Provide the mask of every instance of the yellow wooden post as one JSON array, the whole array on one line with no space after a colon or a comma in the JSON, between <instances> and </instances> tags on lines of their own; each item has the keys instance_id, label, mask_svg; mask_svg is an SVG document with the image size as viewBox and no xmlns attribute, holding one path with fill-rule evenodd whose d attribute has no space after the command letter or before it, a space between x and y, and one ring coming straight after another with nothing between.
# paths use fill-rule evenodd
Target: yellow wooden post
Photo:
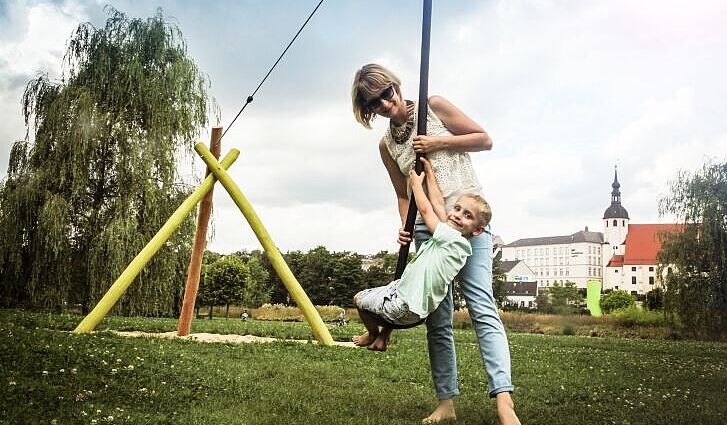
<instances>
[{"instance_id":1,"label":"yellow wooden post","mask_svg":"<svg viewBox=\"0 0 727 425\"><path fill-rule=\"evenodd\" d=\"M314 306L285 262L281 254L249 202L234 181L215 159L204 143L195 144L195 149L206 163L209 169L217 178L233 199L251 227L263 247L275 270L288 291L297 304L311 328L316 339L319 343L333 346L334 342L328 330Z\"/></svg>"},{"instance_id":2,"label":"yellow wooden post","mask_svg":"<svg viewBox=\"0 0 727 425\"><path fill-rule=\"evenodd\" d=\"M94 308L81 322L75 329L74 333L83 333L93 331L120 298L134 279L162 246L204 196L213 186L216 180L215 175L209 175L197 189L183 202L151 240L131 262L113 284ZM239 155L239 150L232 149L217 166L225 169L229 168Z\"/></svg>"}]
</instances>

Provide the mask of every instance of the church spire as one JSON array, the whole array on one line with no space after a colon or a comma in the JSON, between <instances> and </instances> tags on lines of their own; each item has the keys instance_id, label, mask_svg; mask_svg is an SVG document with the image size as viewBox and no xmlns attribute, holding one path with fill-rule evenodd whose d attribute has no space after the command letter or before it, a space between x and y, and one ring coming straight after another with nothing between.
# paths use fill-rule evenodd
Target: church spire
<instances>
[{"instance_id":1,"label":"church spire","mask_svg":"<svg viewBox=\"0 0 727 425\"><path fill-rule=\"evenodd\" d=\"M612 186L612 193L611 191L612 198L611 200L612 204L621 204L621 199L620 201L621 194L619 188L620 190L620 183L618 182L617 173L617 165L615 165L614 168L614 181L611 186Z\"/></svg>"},{"instance_id":2,"label":"church spire","mask_svg":"<svg viewBox=\"0 0 727 425\"><path fill-rule=\"evenodd\" d=\"M615 166L614 173L614 180L611 186L612 187L611 198L611 204L606 210L604 214L604 219L611 219L615 218L624 219L629 219L628 213L625 208L621 204L621 199L620 184L618 181L617 170L617 166Z\"/></svg>"}]
</instances>

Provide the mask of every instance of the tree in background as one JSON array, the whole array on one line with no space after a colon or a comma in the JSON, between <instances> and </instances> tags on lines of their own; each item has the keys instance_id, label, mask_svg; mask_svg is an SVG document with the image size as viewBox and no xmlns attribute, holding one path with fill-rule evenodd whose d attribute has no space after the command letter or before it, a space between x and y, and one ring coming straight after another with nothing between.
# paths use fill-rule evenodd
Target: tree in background
<instances>
[{"instance_id":1,"label":"tree in background","mask_svg":"<svg viewBox=\"0 0 727 425\"><path fill-rule=\"evenodd\" d=\"M229 318L229 305L244 305L244 299L245 287L250 279L250 271L241 258L235 255L229 255L220 258L206 268L204 282L207 287L205 290L205 298L208 302L211 308L218 305L224 305L226 308L225 318Z\"/></svg>"},{"instance_id":2,"label":"tree in background","mask_svg":"<svg viewBox=\"0 0 727 425\"><path fill-rule=\"evenodd\" d=\"M658 257L661 265L660 272L665 278L665 292L664 307L670 319L679 318L684 326L700 334L724 334L727 330L727 163L706 163L700 171L692 174L682 170L670 185L670 194L660 199L660 214L676 216L682 227L681 231L666 234Z\"/></svg>"},{"instance_id":3,"label":"tree in background","mask_svg":"<svg viewBox=\"0 0 727 425\"><path fill-rule=\"evenodd\" d=\"M256 308L270 301L270 296L272 289L268 284L269 274L258 257L250 256L246 262L249 273L248 278L245 282L242 295L242 305L246 307Z\"/></svg>"},{"instance_id":4,"label":"tree in background","mask_svg":"<svg viewBox=\"0 0 727 425\"><path fill-rule=\"evenodd\" d=\"M212 287L206 279L209 266L214 263L222 257L222 255L211 251L205 251L203 258L203 262L201 270L201 274L197 294L197 298L195 301L196 316L199 316L199 311L201 306L210 306L209 314L209 318L212 319L212 306L219 305Z\"/></svg>"},{"instance_id":5,"label":"tree in background","mask_svg":"<svg viewBox=\"0 0 727 425\"><path fill-rule=\"evenodd\" d=\"M28 84L23 97L23 112L29 136L13 144L6 180L0 184L0 232L4 239L0 247L0 298L4 305L55 308L67 303L81 303L84 313L97 302L133 258L192 190L182 183L175 164L180 152L191 154L192 142L207 122L208 105L205 79L187 53L180 29L164 21L161 10L148 20L132 19L110 7L108 20L100 29L87 22L79 26L68 42L63 77L59 82L42 75ZM170 315L178 313L189 260L195 219L190 216L114 307L117 313L137 315Z\"/></svg>"},{"instance_id":6,"label":"tree in background","mask_svg":"<svg viewBox=\"0 0 727 425\"><path fill-rule=\"evenodd\" d=\"M347 252L333 254L334 260L331 280L329 290L329 299L327 303L343 307L353 307L353 297L358 291L363 289L365 274L362 268L362 259L361 255Z\"/></svg>"},{"instance_id":7,"label":"tree in background","mask_svg":"<svg viewBox=\"0 0 727 425\"><path fill-rule=\"evenodd\" d=\"M584 299L576 286L575 282L567 281L562 285L559 283L554 283L553 286L546 288L539 288L536 298L536 303L538 311L549 314L573 314Z\"/></svg>"},{"instance_id":8,"label":"tree in background","mask_svg":"<svg viewBox=\"0 0 727 425\"><path fill-rule=\"evenodd\" d=\"M648 310L662 310L663 306L664 292L662 288L658 287L646 293L644 305Z\"/></svg>"},{"instance_id":9,"label":"tree in background","mask_svg":"<svg viewBox=\"0 0 727 425\"><path fill-rule=\"evenodd\" d=\"M635 301L633 297L625 291L621 290L615 290L608 293L601 301L600 305L603 312L607 314L612 312L616 310L627 308L635 305Z\"/></svg>"}]
</instances>

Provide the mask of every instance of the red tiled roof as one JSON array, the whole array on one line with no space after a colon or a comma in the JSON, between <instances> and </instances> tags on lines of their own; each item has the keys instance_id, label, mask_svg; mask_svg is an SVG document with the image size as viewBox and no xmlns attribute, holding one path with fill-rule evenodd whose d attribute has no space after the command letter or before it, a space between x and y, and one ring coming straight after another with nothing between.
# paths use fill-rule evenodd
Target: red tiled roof
<instances>
[{"instance_id":1,"label":"red tiled roof","mask_svg":"<svg viewBox=\"0 0 727 425\"><path fill-rule=\"evenodd\" d=\"M607 267L619 267L623 266L624 260L624 256L622 255L614 255L609 262L608 261Z\"/></svg>"},{"instance_id":2,"label":"red tiled roof","mask_svg":"<svg viewBox=\"0 0 727 425\"><path fill-rule=\"evenodd\" d=\"M627 236L625 242L625 253L622 264L657 264L657 255L661 248L661 234L665 232L671 232L680 231L683 226L679 224L629 224Z\"/></svg>"}]
</instances>

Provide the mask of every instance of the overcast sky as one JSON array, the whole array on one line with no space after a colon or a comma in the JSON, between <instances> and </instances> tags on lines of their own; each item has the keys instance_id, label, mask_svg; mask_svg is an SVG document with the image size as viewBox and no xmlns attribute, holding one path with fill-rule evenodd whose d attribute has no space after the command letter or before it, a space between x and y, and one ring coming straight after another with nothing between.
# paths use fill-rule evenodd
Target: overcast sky
<instances>
[{"instance_id":1,"label":"overcast sky","mask_svg":"<svg viewBox=\"0 0 727 425\"><path fill-rule=\"evenodd\" d=\"M486 129L494 141L494 150L471 155L493 211L492 230L507 242L526 237L565 235L585 228L602 231L603 211L609 206L614 167L617 163L623 203L633 223L669 222L658 215L657 201L679 169L696 170L708 159L727 160L727 1L535 1L499 0L477 1L433 1L429 93L445 96ZM326 1L223 141L223 153L232 146L243 152L230 171L282 251L307 250L321 244L332 250L366 253L397 249L394 237L399 226L393 190L378 155L377 144L387 123L380 119L370 131L358 125L350 110L350 87L354 72L364 63L379 62L402 77L405 97L417 99L421 26L421 1ZM211 82L210 93L220 105L223 126L227 125L319 1L124 1L110 3L131 17L151 17L157 6L181 28L193 58ZM59 77L67 40L79 23L89 21L101 27L106 19L103 2L88 0L48 1L0 0L0 179L6 175L11 142L26 136L19 103L25 85L41 71ZM215 190L214 233L207 248L223 253L260 248L257 239L220 185ZM196 173L203 174L203 162L197 161ZM199 138L209 142L209 128Z\"/></svg>"}]
</instances>

